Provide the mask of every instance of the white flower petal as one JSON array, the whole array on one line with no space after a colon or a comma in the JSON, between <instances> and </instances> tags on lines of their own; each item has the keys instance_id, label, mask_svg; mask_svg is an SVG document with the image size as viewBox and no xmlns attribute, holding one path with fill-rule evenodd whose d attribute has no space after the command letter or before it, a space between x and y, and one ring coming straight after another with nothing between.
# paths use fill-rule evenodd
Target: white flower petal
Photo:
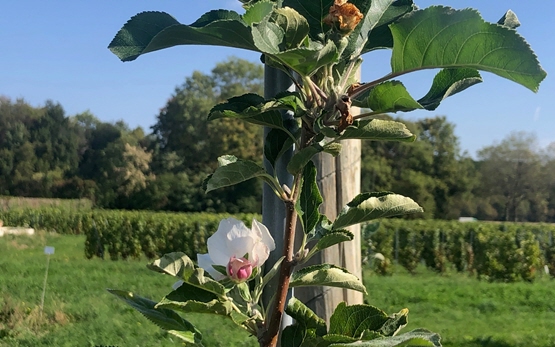
<instances>
[{"instance_id":1,"label":"white flower petal","mask_svg":"<svg viewBox=\"0 0 555 347\"><path fill-rule=\"evenodd\" d=\"M245 225L241 222L233 218L228 218L223 220L219 224L218 229L213 235L208 238L207 242L208 252L215 264L220 265L226 266L230 258L234 256L228 248L228 234L239 224Z\"/></svg>"},{"instance_id":2,"label":"white flower petal","mask_svg":"<svg viewBox=\"0 0 555 347\"><path fill-rule=\"evenodd\" d=\"M212 267L212 265L215 265L209 254L197 254L197 262L198 266L202 268L212 276L212 278L218 281L223 279L226 277Z\"/></svg>"},{"instance_id":3,"label":"white flower petal","mask_svg":"<svg viewBox=\"0 0 555 347\"><path fill-rule=\"evenodd\" d=\"M266 245L262 242L258 242L258 243L254 245L252 252L249 255L249 259L251 260L253 267L257 267L261 266L265 263L269 256L270 251Z\"/></svg>"},{"instance_id":4,"label":"white flower petal","mask_svg":"<svg viewBox=\"0 0 555 347\"><path fill-rule=\"evenodd\" d=\"M227 244L228 251L234 256L238 258L242 257L252 251L254 244L260 239L255 235L253 235L252 231L243 224L240 226L235 226L232 230L228 235Z\"/></svg>"},{"instance_id":5,"label":"white flower petal","mask_svg":"<svg viewBox=\"0 0 555 347\"><path fill-rule=\"evenodd\" d=\"M255 219L253 219L252 225L252 229L257 231L261 236L262 240L263 243L268 247L269 251L273 251L275 248L275 242L266 226L264 224L260 223Z\"/></svg>"}]
</instances>

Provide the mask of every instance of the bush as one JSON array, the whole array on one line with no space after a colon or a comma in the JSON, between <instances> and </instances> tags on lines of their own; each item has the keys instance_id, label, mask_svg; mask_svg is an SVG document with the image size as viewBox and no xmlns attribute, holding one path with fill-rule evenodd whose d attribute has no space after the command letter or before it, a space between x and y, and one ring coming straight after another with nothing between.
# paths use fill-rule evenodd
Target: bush
<instances>
[{"instance_id":1,"label":"bush","mask_svg":"<svg viewBox=\"0 0 555 347\"><path fill-rule=\"evenodd\" d=\"M429 268L441 273L451 265L459 272L468 271L475 274L478 278L493 281L512 282L520 280L533 281L544 264L549 268L551 275L555 275L555 247L553 240L554 225L550 224L477 222L466 223L428 220L424 221L387 219L381 221L369 237L371 250L382 254L388 259L394 259L393 253L398 252L398 263L414 274L418 266L423 263ZM391 273L390 264L386 262L380 265L377 261L373 271L383 275ZM363 236L367 234L366 227L363 232Z\"/></svg>"}]
</instances>

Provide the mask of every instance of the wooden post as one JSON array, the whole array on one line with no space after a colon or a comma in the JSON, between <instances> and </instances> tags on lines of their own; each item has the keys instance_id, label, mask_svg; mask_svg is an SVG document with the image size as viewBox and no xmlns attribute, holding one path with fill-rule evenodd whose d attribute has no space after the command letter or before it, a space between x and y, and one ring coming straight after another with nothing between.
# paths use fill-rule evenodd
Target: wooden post
<instances>
[{"instance_id":1,"label":"wooden post","mask_svg":"<svg viewBox=\"0 0 555 347\"><path fill-rule=\"evenodd\" d=\"M315 163L318 173L318 184L325 202L319 211L333 221L344 205L360 193L361 145L360 140L342 140L343 147L340 155L335 158L328 154L322 153L317 156ZM363 303L363 297L362 293L346 289L330 287L307 287L295 289L294 296L303 302L328 323L332 313L339 303L345 301L350 305ZM314 256L307 265L311 265L323 263L329 263L343 267L358 277L362 276L361 266L360 233L360 226L356 225L348 228L355 236L353 241L345 242L328 248Z\"/></svg>"},{"instance_id":2,"label":"wooden post","mask_svg":"<svg viewBox=\"0 0 555 347\"><path fill-rule=\"evenodd\" d=\"M321 207L321 212L333 221L342 207L360 192L361 146L360 140L346 140L342 142L343 148L340 155L335 158L328 154L323 153L318 155L314 161L318 172L318 184L325 202ZM345 301L350 305L363 303L363 297L361 293L346 289L326 287L315 287L313 288L296 288L293 295L306 304L317 314L328 322L332 312L339 303ZM311 259L311 264L331 263L345 268L361 279L360 227L356 225L348 229L356 236L352 242L345 242L322 251ZM285 209L283 202L279 200L268 186L264 184L263 195L263 222L268 228L276 243L276 251L271 252L267 264L273 265L281 256L283 247L283 240ZM294 86L286 75L281 71L265 66L264 94L267 99L273 97L279 92L286 90L293 90ZM290 150L276 164L277 175L281 183L291 186L292 176L287 172L286 166L293 154ZM277 287L276 278L265 287L263 300L264 304L268 305ZM290 119L293 115L283 113L284 119ZM271 166L265 161L264 165L267 170L271 170ZM282 326L290 324L290 320L284 319ZM271 129L265 128L264 137ZM298 228L299 232L296 236L301 236L302 231Z\"/></svg>"}]
</instances>

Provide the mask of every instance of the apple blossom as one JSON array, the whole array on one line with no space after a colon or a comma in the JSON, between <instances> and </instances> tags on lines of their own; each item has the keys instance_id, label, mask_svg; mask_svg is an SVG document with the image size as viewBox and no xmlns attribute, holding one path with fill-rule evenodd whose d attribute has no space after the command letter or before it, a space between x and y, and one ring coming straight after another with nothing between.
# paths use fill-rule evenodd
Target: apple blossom
<instances>
[{"instance_id":1,"label":"apple blossom","mask_svg":"<svg viewBox=\"0 0 555 347\"><path fill-rule=\"evenodd\" d=\"M275 250L275 243L266 226L253 219L252 225L252 229L247 228L243 222L233 218L228 218L221 221L217 231L207 240L208 254L197 254L198 266L202 268L206 271L216 280L221 280L226 278L226 276L214 268L215 265L224 267L228 278L236 282L243 282L248 280L251 276L255 268L260 267L268 258L270 251Z\"/></svg>"}]
</instances>

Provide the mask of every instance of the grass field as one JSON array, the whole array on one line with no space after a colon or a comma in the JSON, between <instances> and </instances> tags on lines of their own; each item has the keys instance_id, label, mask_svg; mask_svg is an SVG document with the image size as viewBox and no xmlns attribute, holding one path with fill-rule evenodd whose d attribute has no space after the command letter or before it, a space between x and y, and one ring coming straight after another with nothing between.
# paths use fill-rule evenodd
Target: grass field
<instances>
[{"instance_id":1,"label":"grass field","mask_svg":"<svg viewBox=\"0 0 555 347\"><path fill-rule=\"evenodd\" d=\"M116 298L106 292L106 288L127 289L153 299L158 299L168 292L174 280L169 277L154 273L145 268L146 259L133 261L87 260L83 254L84 237L78 236L62 236L51 234L40 234L33 237L20 237L6 236L0 239L0 346L116 346L120 347L153 346L182 346L177 339L163 332ZM442 334L444 346L476 347L480 346L501 347L534 346L555 347L555 282L544 277L533 283L487 283L459 274L436 275L422 268L415 277L399 270L392 277L380 277L365 273L365 281L369 294L366 301L392 314L407 306L410 310L409 323L405 332L421 326ZM201 328L206 346L257 346L256 342L245 333L229 333L232 324L217 317L199 315L189 318ZM45 245L55 246L55 254L51 256L43 315L39 310L46 264Z\"/></svg>"}]
</instances>

